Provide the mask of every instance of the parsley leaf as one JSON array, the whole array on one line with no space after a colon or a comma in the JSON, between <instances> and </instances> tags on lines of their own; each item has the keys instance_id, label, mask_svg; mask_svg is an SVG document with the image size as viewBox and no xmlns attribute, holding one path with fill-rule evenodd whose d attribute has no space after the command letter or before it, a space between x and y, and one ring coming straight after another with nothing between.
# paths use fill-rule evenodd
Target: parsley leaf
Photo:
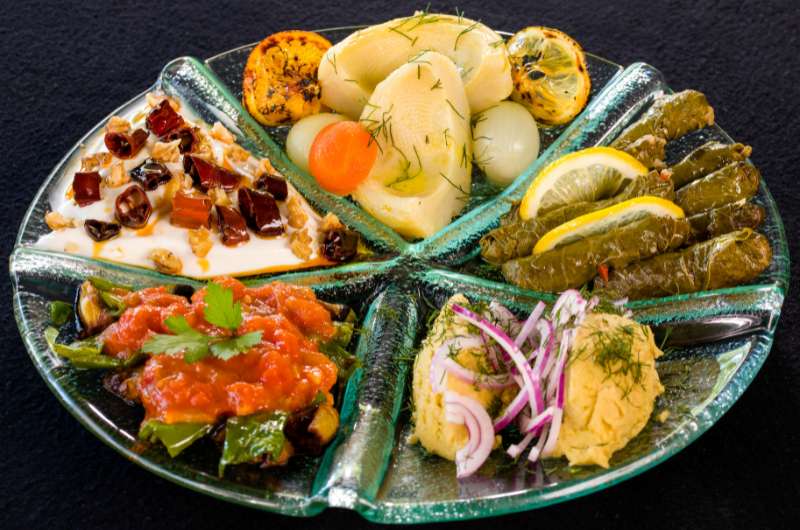
<instances>
[{"instance_id":1,"label":"parsley leaf","mask_svg":"<svg viewBox=\"0 0 800 530\"><path fill-rule=\"evenodd\" d=\"M209 347L210 337L190 327L184 316L171 316L164 320L165 326L176 335L157 334L148 339L141 348L144 353L157 354L177 355L182 353L187 363L195 362L209 355Z\"/></svg>"},{"instance_id":2,"label":"parsley leaf","mask_svg":"<svg viewBox=\"0 0 800 530\"><path fill-rule=\"evenodd\" d=\"M261 341L262 335L262 331L257 331L211 343L210 348L213 355L221 359L227 360L243 352L256 345Z\"/></svg>"},{"instance_id":3,"label":"parsley leaf","mask_svg":"<svg viewBox=\"0 0 800 530\"><path fill-rule=\"evenodd\" d=\"M216 283L210 282L207 287L207 292L205 298L204 316L207 321L216 326L234 331L238 328L242 321L241 306L238 302L234 304L233 299L233 290L227 289Z\"/></svg>"}]
</instances>

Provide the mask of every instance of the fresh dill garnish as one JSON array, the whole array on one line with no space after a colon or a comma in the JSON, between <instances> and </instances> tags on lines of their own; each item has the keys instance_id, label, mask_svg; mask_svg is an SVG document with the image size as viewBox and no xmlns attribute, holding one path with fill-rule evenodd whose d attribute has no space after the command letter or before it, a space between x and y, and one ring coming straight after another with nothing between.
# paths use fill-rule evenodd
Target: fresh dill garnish
<instances>
[{"instance_id":1,"label":"fresh dill garnish","mask_svg":"<svg viewBox=\"0 0 800 530\"><path fill-rule=\"evenodd\" d=\"M457 6L454 9L457 19L458 24L461 25L463 22L464 11L459 9Z\"/></svg>"},{"instance_id":2,"label":"fresh dill garnish","mask_svg":"<svg viewBox=\"0 0 800 530\"><path fill-rule=\"evenodd\" d=\"M331 52L327 54L326 53L326 57L332 66L336 75L338 75L338 70L337 66L335 53Z\"/></svg>"},{"instance_id":3,"label":"fresh dill garnish","mask_svg":"<svg viewBox=\"0 0 800 530\"><path fill-rule=\"evenodd\" d=\"M344 79L345 82L348 82L358 84L358 81L354 79Z\"/></svg>"},{"instance_id":4,"label":"fresh dill garnish","mask_svg":"<svg viewBox=\"0 0 800 530\"><path fill-rule=\"evenodd\" d=\"M449 179L444 173L440 172L439 175L444 179L455 189L461 193L461 196L456 197L460 200L464 201L468 201L470 197L470 193L464 190L461 186L456 184Z\"/></svg>"},{"instance_id":5,"label":"fresh dill garnish","mask_svg":"<svg viewBox=\"0 0 800 530\"><path fill-rule=\"evenodd\" d=\"M491 43L490 42L490 47L495 48L505 44L505 41L502 39L500 39Z\"/></svg>"},{"instance_id":6,"label":"fresh dill garnish","mask_svg":"<svg viewBox=\"0 0 800 530\"><path fill-rule=\"evenodd\" d=\"M453 111L455 113L463 120L465 120L465 117L458 111L454 105L449 99L445 99L446 102L450 107Z\"/></svg>"},{"instance_id":7,"label":"fresh dill garnish","mask_svg":"<svg viewBox=\"0 0 800 530\"><path fill-rule=\"evenodd\" d=\"M462 146L460 162L459 163L460 167L469 168L469 158L466 144L463 144Z\"/></svg>"},{"instance_id":8,"label":"fresh dill garnish","mask_svg":"<svg viewBox=\"0 0 800 530\"><path fill-rule=\"evenodd\" d=\"M398 29L401 26L397 26L395 27L390 27L388 28L389 30L398 34L404 38L408 40L413 44L416 40Z\"/></svg>"},{"instance_id":9,"label":"fresh dill garnish","mask_svg":"<svg viewBox=\"0 0 800 530\"><path fill-rule=\"evenodd\" d=\"M480 21L476 21L468 27L463 30L459 32L455 40L454 47L454 51L456 51L458 46L459 41L462 36L472 31L479 25Z\"/></svg>"},{"instance_id":10,"label":"fresh dill garnish","mask_svg":"<svg viewBox=\"0 0 800 530\"><path fill-rule=\"evenodd\" d=\"M450 135L449 128L445 128L443 132L445 147L449 147L449 141L452 140L452 136Z\"/></svg>"},{"instance_id":11,"label":"fresh dill garnish","mask_svg":"<svg viewBox=\"0 0 800 530\"><path fill-rule=\"evenodd\" d=\"M433 86L432 86L430 90L432 91L437 89L441 89L442 88L442 84L441 79L437 79Z\"/></svg>"},{"instance_id":12,"label":"fresh dill garnish","mask_svg":"<svg viewBox=\"0 0 800 530\"><path fill-rule=\"evenodd\" d=\"M642 328L638 323L632 325L621 325L609 330L596 330L589 335L592 339L594 347L591 349L592 359L605 373L606 379L617 376L629 378L632 384L622 389L624 397L628 396L634 385L642 384L643 374L643 367L648 366L640 360L638 349L634 354L633 347L637 327L640 332ZM583 350L576 355L584 354L588 350Z\"/></svg>"}]
</instances>

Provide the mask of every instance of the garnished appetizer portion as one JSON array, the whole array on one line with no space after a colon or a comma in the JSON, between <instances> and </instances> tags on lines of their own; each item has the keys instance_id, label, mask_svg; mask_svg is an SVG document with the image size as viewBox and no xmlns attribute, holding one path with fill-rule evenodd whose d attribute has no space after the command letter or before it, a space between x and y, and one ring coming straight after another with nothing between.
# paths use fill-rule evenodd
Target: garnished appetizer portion
<instances>
[{"instance_id":1,"label":"garnished appetizer portion","mask_svg":"<svg viewBox=\"0 0 800 530\"><path fill-rule=\"evenodd\" d=\"M532 463L542 458L566 457L571 465L596 465L607 468L614 453L627 445L644 427L652 415L656 399L663 391L656 368L656 360L662 353L656 345L651 330L622 314L621 304L601 304L596 296L586 300L577 290L563 292L548 313L541 302L523 322L499 303L472 304L462 295L453 296L437 316L415 361L413 378L414 438L428 451L455 462L457 478L469 477L482 466L494 449L503 449L515 460L524 454Z\"/></svg>"},{"instance_id":2,"label":"garnished appetizer portion","mask_svg":"<svg viewBox=\"0 0 800 530\"><path fill-rule=\"evenodd\" d=\"M500 226L481 238L481 255L487 261L500 267L506 280L531 290L557 292L590 284L611 297L647 298L729 287L754 281L771 263L772 253L768 239L754 231L766 217L763 207L751 201L759 189L760 173L747 159L752 148L741 144L726 144L713 141L700 146L670 168L663 168L665 144L690 132L714 124L714 112L703 94L691 90L659 97L640 119L628 126L609 147L593 147L563 156L542 170L517 206L501 219Z\"/></svg>"},{"instance_id":3,"label":"garnished appetizer portion","mask_svg":"<svg viewBox=\"0 0 800 530\"><path fill-rule=\"evenodd\" d=\"M219 473L232 464L284 465L293 454L319 454L337 432L339 419L334 397L357 365L357 359L348 352L356 316L348 308L318 301L311 289L276 282L250 288L231 278L218 278L195 292L190 286L165 286L136 290L93 277L81 284L74 306L76 326L68 325L73 307L61 301L51 304L51 321L62 328L49 327L44 334L53 352L81 369L109 369L103 380L105 388L130 403L140 404L145 410L138 437L164 446L173 458L199 439L207 436L220 447ZM71 335L79 340L63 342Z\"/></svg>"},{"instance_id":4,"label":"garnished appetizer portion","mask_svg":"<svg viewBox=\"0 0 800 530\"><path fill-rule=\"evenodd\" d=\"M52 232L41 237L36 245L43 248L74 253L199 278L281 271L329 264L350 259L355 255L359 236L345 228L332 213L322 218L284 177L277 172L268 159L258 159L236 142L236 137L219 121L210 127L182 112L178 101L153 93L147 95L147 108L129 116L114 116L107 122L105 134L86 147L86 155L50 197L52 209L44 218Z\"/></svg>"},{"instance_id":5,"label":"garnished appetizer portion","mask_svg":"<svg viewBox=\"0 0 800 530\"><path fill-rule=\"evenodd\" d=\"M373 216L409 239L429 237L448 224L471 201L474 167L498 190L510 184L537 158L539 151L538 121L546 126L561 125L573 119L586 105L591 84L581 46L564 34L548 28L528 27L506 41L488 26L463 16L420 12L359 30L332 46L319 34L295 31L273 34L256 46L250 56L243 80L244 104L258 121L269 126L294 122L285 145L292 162L315 178L324 191L350 196Z\"/></svg>"}]
</instances>

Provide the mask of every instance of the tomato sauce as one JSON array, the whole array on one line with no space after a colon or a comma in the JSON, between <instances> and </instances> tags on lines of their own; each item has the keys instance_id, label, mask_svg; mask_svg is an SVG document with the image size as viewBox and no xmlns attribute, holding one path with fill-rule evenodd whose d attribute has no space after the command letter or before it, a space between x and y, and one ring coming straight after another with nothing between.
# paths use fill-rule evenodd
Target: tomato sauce
<instances>
[{"instance_id":1,"label":"tomato sauce","mask_svg":"<svg viewBox=\"0 0 800 530\"><path fill-rule=\"evenodd\" d=\"M332 339L335 331L330 314L318 301L310 289L275 282L257 287L246 287L235 279L223 278L215 281L233 291L234 299L241 304L243 321L236 333L262 332L262 341L246 352L227 360L209 357L194 363L186 363L181 356L155 355L149 358L137 380L138 392L146 412L146 418L170 423L189 422L213 422L228 415L245 415L267 410L295 411L309 405L320 391L328 395L337 378L337 366L319 350L318 343ZM191 300L169 293L163 286L130 293L125 300L128 307L117 322L108 327L102 337L105 354L124 359L138 351L153 333L170 333L163 325L165 317L183 315L192 327L211 335L224 334L222 330L206 322L203 315L205 289L197 290Z\"/></svg>"}]
</instances>

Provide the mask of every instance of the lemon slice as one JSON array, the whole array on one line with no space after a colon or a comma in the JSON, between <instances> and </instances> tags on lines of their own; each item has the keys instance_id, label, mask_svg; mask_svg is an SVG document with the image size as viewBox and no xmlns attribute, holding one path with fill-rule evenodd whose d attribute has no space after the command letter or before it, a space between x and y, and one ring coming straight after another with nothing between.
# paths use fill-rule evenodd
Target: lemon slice
<instances>
[{"instance_id":1,"label":"lemon slice","mask_svg":"<svg viewBox=\"0 0 800 530\"><path fill-rule=\"evenodd\" d=\"M524 220L530 219L564 205L582 201L594 201L613 196L630 180L647 173L647 168L629 154L609 147L592 147L563 156L543 169L530 186L524 196L519 211L520 217Z\"/></svg>"},{"instance_id":2,"label":"lemon slice","mask_svg":"<svg viewBox=\"0 0 800 530\"><path fill-rule=\"evenodd\" d=\"M538 241L533 250L533 254L539 254L586 237L606 232L648 216L679 218L685 217L683 210L672 202L665 199L649 196L644 196L631 199L598 211L592 212L581 216L560 225L549 231Z\"/></svg>"},{"instance_id":3,"label":"lemon slice","mask_svg":"<svg viewBox=\"0 0 800 530\"><path fill-rule=\"evenodd\" d=\"M526 106L537 120L543 124L554 125L564 124L576 116L587 103L591 84L581 46L566 34L554 29L537 26L523 29L511 37L507 44L512 71L513 86L512 99Z\"/></svg>"}]
</instances>

